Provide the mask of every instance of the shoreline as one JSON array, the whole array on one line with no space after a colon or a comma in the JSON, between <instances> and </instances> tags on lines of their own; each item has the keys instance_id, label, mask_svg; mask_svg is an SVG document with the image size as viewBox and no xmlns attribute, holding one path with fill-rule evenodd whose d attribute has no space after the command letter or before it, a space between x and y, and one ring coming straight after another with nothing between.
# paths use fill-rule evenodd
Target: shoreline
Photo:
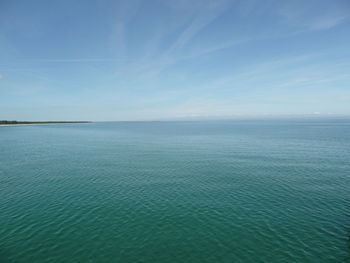
<instances>
[{"instance_id":1,"label":"shoreline","mask_svg":"<svg viewBox=\"0 0 350 263\"><path fill-rule=\"evenodd\" d=\"M19 126L29 126L46 125L51 125L68 124L90 124L94 122L60 122L54 123L54 122L52 123L25 123L9 124L0 124L0 127L4 127Z\"/></svg>"}]
</instances>

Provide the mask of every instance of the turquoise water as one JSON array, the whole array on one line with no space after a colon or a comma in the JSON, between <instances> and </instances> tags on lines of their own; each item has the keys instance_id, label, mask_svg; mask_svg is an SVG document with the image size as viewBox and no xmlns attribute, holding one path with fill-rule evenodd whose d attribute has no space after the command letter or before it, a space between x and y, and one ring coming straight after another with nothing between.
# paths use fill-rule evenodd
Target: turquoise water
<instances>
[{"instance_id":1,"label":"turquoise water","mask_svg":"<svg viewBox=\"0 0 350 263\"><path fill-rule=\"evenodd\" d=\"M8 127L0 127L0 263L85 262L98 263L109 262L163 262L272 262L350 262L350 120L319 120L183 122L137 122Z\"/></svg>"}]
</instances>

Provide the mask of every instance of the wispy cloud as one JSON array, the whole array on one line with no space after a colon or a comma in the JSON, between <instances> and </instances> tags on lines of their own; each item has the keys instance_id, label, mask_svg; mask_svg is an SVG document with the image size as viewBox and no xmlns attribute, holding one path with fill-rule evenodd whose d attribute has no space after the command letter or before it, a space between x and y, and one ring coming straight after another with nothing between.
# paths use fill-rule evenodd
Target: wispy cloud
<instances>
[{"instance_id":1,"label":"wispy cloud","mask_svg":"<svg viewBox=\"0 0 350 263\"><path fill-rule=\"evenodd\" d=\"M226 1L220 0L222 1L204 1L203 6L196 12L194 17L192 21L183 31L180 35L178 39L175 41L170 49L170 52L174 50L180 49L183 47L204 28L213 22L217 18L226 10L230 7L232 1Z\"/></svg>"},{"instance_id":2,"label":"wispy cloud","mask_svg":"<svg viewBox=\"0 0 350 263\"><path fill-rule=\"evenodd\" d=\"M309 23L310 30L311 29L318 30L322 30L331 28L339 24L343 23L346 19L350 18L350 14L342 14L338 15L332 15L320 18Z\"/></svg>"},{"instance_id":3,"label":"wispy cloud","mask_svg":"<svg viewBox=\"0 0 350 263\"><path fill-rule=\"evenodd\" d=\"M140 4L141 0L129 0L127 1L118 1L116 6L114 15L115 19L115 23L109 37L109 47L113 53L122 54L127 54L127 41L126 37L128 24L132 21L136 14L139 9Z\"/></svg>"},{"instance_id":4,"label":"wispy cloud","mask_svg":"<svg viewBox=\"0 0 350 263\"><path fill-rule=\"evenodd\" d=\"M221 78L216 79L200 87L202 91L222 89L227 90L242 90L246 89L250 91L254 90L258 90L263 87L267 87L271 90L275 89L314 86L337 81L337 80L350 81L350 75L346 73L345 68L349 67L349 63L345 63L335 61L331 63L323 63L319 62L315 66L315 61L320 60L320 55L312 54L308 55L303 55L295 57L268 61L252 65L244 70L237 72L233 72ZM332 69L337 68L337 73L336 75Z\"/></svg>"},{"instance_id":5,"label":"wispy cloud","mask_svg":"<svg viewBox=\"0 0 350 263\"><path fill-rule=\"evenodd\" d=\"M126 66L118 71L117 75L136 75L139 79L146 78L155 78L165 69L173 65L182 61L195 58L210 53L218 51L222 49L228 48L246 41L246 39L235 39L212 45L203 45L193 50L189 47L192 40L201 33L202 30L209 26L226 11L231 7L234 1L230 0L224 0L212 1L208 0L178 1L162 0L161 3L165 5L176 13L176 23L171 28L173 34L178 36L165 48L159 49L160 44L169 33L167 28L161 32L154 32L143 46L147 47L146 53L142 56L135 60L129 60ZM181 29L179 33L177 31Z\"/></svg>"},{"instance_id":6,"label":"wispy cloud","mask_svg":"<svg viewBox=\"0 0 350 263\"><path fill-rule=\"evenodd\" d=\"M282 6L279 10L280 15L282 15L287 22L292 25L304 27L310 30L324 30L329 29L342 23L346 20L350 18L350 5L346 1L340 0L334 0L330 2L324 1L329 4L322 7L322 1L301 1L303 2L296 1L292 1L282 5ZM315 10L315 6L320 7Z\"/></svg>"},{"instance_id":7,"label":"wispy cloud","mask_svg":"<svg viewBox=\"0 0 350 263\"><path fill-rule=\"evenodd\" d=\"M0 79L4 79L2 78L6 77L2 74L0 74Z\"/></svg>"}]
</instances>

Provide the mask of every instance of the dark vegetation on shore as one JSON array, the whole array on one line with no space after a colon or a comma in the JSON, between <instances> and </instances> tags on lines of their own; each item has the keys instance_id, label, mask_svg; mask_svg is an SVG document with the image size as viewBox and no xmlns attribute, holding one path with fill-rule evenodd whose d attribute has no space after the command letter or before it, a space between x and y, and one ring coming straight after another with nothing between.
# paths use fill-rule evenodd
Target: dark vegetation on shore
<instances>
[{"instance_id":1,"label":"dark vegetation on shore","mask_svg":"<svg viewBox=\"0 0 350 263\"><path fill-rule=\"evenodd\" d=\"M0 125L9 125L26 124L57 124L74 123L92 123L89 121L23 121L5 120L0 120Z\"/></svg>"}]
</instances>

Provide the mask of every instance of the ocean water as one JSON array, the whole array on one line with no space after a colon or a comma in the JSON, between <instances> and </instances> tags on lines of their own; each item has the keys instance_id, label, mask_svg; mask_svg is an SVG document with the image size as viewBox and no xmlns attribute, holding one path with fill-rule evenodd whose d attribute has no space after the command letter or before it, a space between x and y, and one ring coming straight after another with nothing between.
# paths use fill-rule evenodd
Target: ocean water
<instances>
[{"instance_id":1,"label":"ocean water","mask_svg":"<svg viewBox=\"0 0 350 263\"><path fill-rule=\"evenodd\" d=\"M350 262L350 119L315 119L308 120L221 121L201 122L133 122L7 127L0 127L0 263L42 263L46 262L69 263L82 262L86 263L135 262L153 263L258 262Z\"/></svg>"}]
</instances>

